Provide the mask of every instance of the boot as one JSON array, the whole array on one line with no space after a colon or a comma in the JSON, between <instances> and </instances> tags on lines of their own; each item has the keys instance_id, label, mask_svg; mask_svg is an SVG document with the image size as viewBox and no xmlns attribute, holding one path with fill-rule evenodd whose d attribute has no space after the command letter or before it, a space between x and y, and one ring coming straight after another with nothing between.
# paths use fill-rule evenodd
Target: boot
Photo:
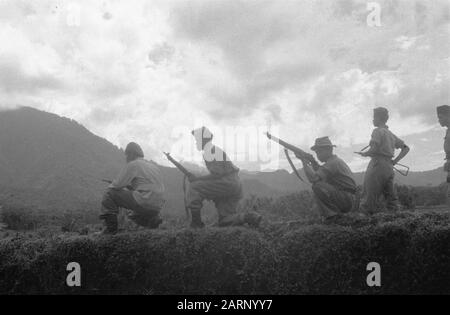
<instances>
[{"instance_id":1,"label":"boot","mask_svg":"<svg viewBox=\"0 0 450 315\"><path fill-rule=\"evenodd\" d=\"M102 217L104 221L105 228L98 234L102 235L115 235L118 231L118 222L117 215L103 215Z\"/></svg>"},{"instance_id":2,"label":"boot","mask_svg":"<svg viewBox=\"0 0 450 315\"><path fill-rule=\"evenodd\" d=\"M163 222L162 218L158 215L159 216L155 216L151 218L150 217L147 223L146 227L150 229L157 229L162 222Z\"/></svg>"},{"instance_id":3,"label":"boot","mask_svg":"<svg viewBox=\"0 0 450 315\"><path fill-rule=\"evenodd\" d=\"M244 216L244 220L249 226L254 228L258 228L262 220L262 216L255 212L251 211L252 212L247 212Z\"/></svg>"},{"instance_id":4,"label":"boot","mask_svg":"<svg viewBox=\"0 0 450 315\"><path fill-rule=\"evenodd\" d=\"M201 217L201 213L199 209L197 211L197 209L195 210L191 210L191 223L190 227L193 228L203 228L205 225L202 221Z\"/></svg>"}]
</instances>

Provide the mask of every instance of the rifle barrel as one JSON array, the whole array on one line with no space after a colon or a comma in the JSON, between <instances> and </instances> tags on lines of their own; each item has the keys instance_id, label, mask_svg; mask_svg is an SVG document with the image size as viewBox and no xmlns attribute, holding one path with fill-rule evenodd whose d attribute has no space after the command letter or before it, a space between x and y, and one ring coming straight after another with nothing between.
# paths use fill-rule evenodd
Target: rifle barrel
<instances>
[{"instance_id":1,"label":"rifle barrel","mask_svg":"<svg viewBox=\"0 0 450 315\"><path fill-rule=\"evenodd\" d=\"M279 143L280 145L293 152L298 152L302 151L302 150L280 139L268 133L267 134L268 138L275 142Z\"/></svg>"}]
</instances>

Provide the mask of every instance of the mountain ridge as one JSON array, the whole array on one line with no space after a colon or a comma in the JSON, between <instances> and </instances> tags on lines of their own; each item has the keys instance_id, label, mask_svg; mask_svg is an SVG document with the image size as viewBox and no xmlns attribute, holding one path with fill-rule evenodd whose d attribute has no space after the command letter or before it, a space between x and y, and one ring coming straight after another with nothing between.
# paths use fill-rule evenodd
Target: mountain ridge
<instances>
[{"instance_id":1,"label":"mountain ridge","mask_svg":"<svg viewBox=\"0 0 450 315\"><path fill-rule=\"evenodd\" d=\"M28 107L21 107L17 109L0 112L0 202L20 202L39 207L47 207L61 209L98 208L106 185L101 182L101 178L113 178L124 164L123 150L103 138L96 135L74 120ZM245 196L277 196L311 188L309 184L301 182L294 174L284 170L276 170L272 172L253 172L242 170L240 174L243 182ZM172 209L183 208L183 192L182 187L183 175L175 168L160 165L167 189L168 207ZM440 169L422 172L412 172L409 177L396 176L397 182L408 185L417 186L438 185L445 180L445 175ZM355 178L358 184L362 183L363 173L355 173Z\"/></svg>"}]
</instances>

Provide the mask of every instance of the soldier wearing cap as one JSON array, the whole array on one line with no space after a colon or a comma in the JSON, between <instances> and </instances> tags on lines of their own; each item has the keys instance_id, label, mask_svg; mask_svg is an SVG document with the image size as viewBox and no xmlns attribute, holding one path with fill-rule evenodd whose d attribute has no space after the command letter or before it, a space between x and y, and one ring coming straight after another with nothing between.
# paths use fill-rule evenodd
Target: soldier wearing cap
<instances>
[{"instance_id":1,"label":"soldier wearing cap","mask_svg":"<svg viewBox=\"0 0 450 315\"><path fill-rule=\"evenodd\" d=\"M437 114L440 125L447 128L446 135L444 139L444 149L446 156L445 158L446 162L444 166L444 171L447 172L447 185L446 198L446 202L450 207L450 130L450 105L442 105L437 107Z\"/></svg>"},{"instance_id":2,"label":"soldier wearing cap","mask_svg":"<svg viewBox=\"0 0 450 315\"><path fill-rule=\"evenodd\" d=\"M349 212L354 208L356 200L355 196L357 189L352 172L347 164L341 159L333 153L334 146L328 137L317 138L315 144L311 149L315 152L319 161L324 164L315 166L301 156L297 156L303 163L305 173L308 179L312 184L312 189L314 193L317 209L326 222L333 218Z\"/></svg>"},{"instance_id":3,"label":"soldier wearing cap","mask_svg":"<svg viewBox=\"0 0 450 315\"><path fill-rule=\"evenodd\" d=\"M190 211L192 217L191 224L191 228L200 228L204 227L201 217L201 210L204 200L213 200L218 211L218 226L222 227L227 226L248 224L252 226L258 226L261 220L260 216L254 212L250 212L239 214L237 212L237 207L242 196L242 187L239 175L239 170L228 158L224 151L212 143L213 135L207 127L203 127L192 131L198 151L203 151L203 157L206 167L210 174L205 176L197 177L193 176L189 178L190 184L187 193L187 207Z\"/></svg>"},{"instance_id":4,"label":"soldier wearing cap","mask_svg":"<svg viewBox=\"0 0 450 315\"><path fill-rule=\"evenodd\" d=\"M104 220L105 228L101 234L117 234L118 226L117 216L120 208L130 209L133 214L129 217L137 224L149 228L157 228L162 222L160 215L160 211L165 203L164 192L164 186L158 165L155 162L144 160L144 154L141 148L138 144L132 142L127 145L125 151L125 155L127 164L108 188L103 197L102 204L102 211L100 218Z\"/></svg>"},{"instance_id":5,"label":"soldier wearing cap","mask_svg":"<svg viewBox=\"0 0 450 315\"><path fill-rule=\"evenodd\" d=\"M407 155L410 149L404 142L391 132L386 124L389 118L389 113L387 109L383 107L374 108L373 123L376 128L373 130L369 146L371 147L368 151L359 153L363 156L372 157L365 174L363 192L361 206L361 211L368 214L372 214L378 211L378 205L380 197L384 195L387 211L397 211L399 208L397 193L394 184L394 166ZM395 149L401 149L400 154L394 159Z\"/></svg>"}]
</instances>

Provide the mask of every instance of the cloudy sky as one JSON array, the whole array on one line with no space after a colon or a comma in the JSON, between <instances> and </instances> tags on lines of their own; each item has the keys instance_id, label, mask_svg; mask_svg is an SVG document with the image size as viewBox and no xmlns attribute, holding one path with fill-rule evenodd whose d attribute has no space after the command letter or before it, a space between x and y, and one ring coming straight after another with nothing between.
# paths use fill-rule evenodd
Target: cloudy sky
<instances>
[{"instance_id":1,"label":"cloudy sky","mask_svg":"<svg viewBox=\"0 0 450 315\"><path fill-rule=\"evenodd\" d=\"M405 162L415 170L433 169L443 164L442 142L445 131L436 124L435 105L449 103L450 1L371 1L350 0L328 1L253 0L149 1L36 1L0 0L0 107L5 108L26 105L75 119L95 133L122 147L132 140L141 143L149 157L163 164L162 150L175 152L178 158L188 160L196 157L180 153L180 145L191 141L186 131L205 124L226 135L235 127L254 128L258 138L267 127L292 143L309 148L316 137L328 135L338 146L338 153L357 171L362 170L368 162L351 153L367 144L372 130L371 115L373 107L385 105L391 112L390 128L413 148ZM229 155L239 157L258 150L258 143L250 141L247 147L228 146ZM258 169L260 164L250 159L237 163L245 168ZM380 9L380 26L372 15L378 4Z\"/></svg>"}]
</instances>

